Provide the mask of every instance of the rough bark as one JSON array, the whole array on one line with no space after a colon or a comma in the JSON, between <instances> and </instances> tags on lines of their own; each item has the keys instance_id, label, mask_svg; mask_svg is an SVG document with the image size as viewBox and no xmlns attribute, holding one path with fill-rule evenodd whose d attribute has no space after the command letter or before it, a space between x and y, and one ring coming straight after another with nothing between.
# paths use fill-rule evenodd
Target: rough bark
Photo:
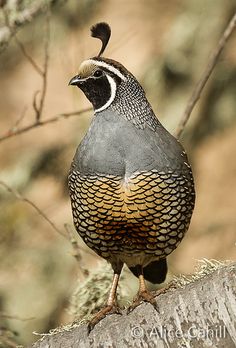
<instances>
[{"instance_id":1,"label":"rough bark","mask_svg":"<svg viewBox=\"0 0 236 348\"><path fill-rule=\"evenodd\" d=\"M212 347L221 347L234 348L236 345L236 262L231 264L218 268L211 273L189 283L184 286L180 286L176 289L171 289L157 297L158 307L158 312L149 303L144 303L137 307L134 311L127 315L125 310L121 316L115 314L108 316L99 323L88 336L86 324L78 325L74 324L69 327L59 329L52 333L45 335L41 339L31 346L31 348L45 348L102 347L106 348L111 347L147 347L170 348L189 347L193 348Z\"/></svg>"}]
</instances>

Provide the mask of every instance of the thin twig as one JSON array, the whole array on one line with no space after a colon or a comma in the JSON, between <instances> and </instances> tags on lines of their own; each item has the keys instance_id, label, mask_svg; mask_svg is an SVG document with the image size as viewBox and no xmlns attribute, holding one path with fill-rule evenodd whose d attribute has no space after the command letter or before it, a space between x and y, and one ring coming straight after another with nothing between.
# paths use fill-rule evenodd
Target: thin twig
<instances>
[{"instance_id":1,"label":"thin twig","mask_svg":"<svg viewBox=\"0 0 236 348\"><path fill-rule=\"evenodd\" d=\"M33 98L33 108L35 111L35 118L37 123L39 122L42 115L43 108L46 95L47 87L48 64L49 60L49 52L50 30L50 22L49 9L48 9L46 17L46 30L44 50L44 59L43 70L41 69L33 59L27 52L24 46L21 42L16 36L16 35L15 31L11 28L7 11L4 11L5 21L6 27L7 25L9 29L14 37L17 44L26 58L34 68L40 75L42 78L42 90L40 94L39 106L37 103L37 97L39 93L39 91L35 91Z\"/></svg>"},{"instance_id":2,"label":"thin twig","mask_svg":"<svg viewBox=\"0 0 236 348\"><path fill-rule=\"evenodd\" d=\"M25 46L24 45L20 40L14 33L14 38L16 43L19 47L22 52L22 53L25 57L30 63L38 74L41 76L43 76L43 70L41 68L30 55L26 50Z\"/></svg>"},{"instance_id":3,"label":"thin twig","mask_svg":"<svg viewBox=\"0 0 236 348\"><path fill-rule=\"evenodd\" d=\"M49 60L49 51L50 31L50 23L49 10L48 10L46 18L46 33L44 50L45 54L44 55L44 63L43 72L42 76L43 80L41 95L38 108L37 106L36 108L36 122L39 122L42 115L43 108L46 95L47 85L48 64ZM36 99L35 98L35 103L36 103ZM37 104L35 104L36 107Z\"/></svg>"},{"instance_id":4,"label":"thin twig","mask_svg":"<svg viewBox=\"0 0 236 348\"><path fill-rule=\"evenodd\" d=\"M33 95L33 103L32 101L33 109L34 109L36 116L38 112L37 100L37 96L41 93L40 92L39 90L36 90ZM37 120L36 118L36 122L37 124Z\"/></svg>"},{"instance_id":5,"label":"thin twig","mask_svg":"<svg viewBox=\"0 0 236 348\"><path fill-rule=\"evenodd\" d=\"M26 114L27 108L28 107L24 107L24 108L21 113L19 118L18 118L13 126L12 125L11 131L13 131L17 130L20 124L23 120Z\"/></svg>"},{"instance_id":6,"label":"thin twig","mask_svg":"<svg viewBox=\"0 0 236 348\"><path fill-rule=\"evenodd\" d=\"M54 116L43 121L41 119L39 122L35 121L27 126L17 129L12 129L8 130L7 133L1 136L0 137L0 142L10 138L21 134L31 130L35 128L39 127L52 123L56 122L62 119L66 119L72 116L77 116L90 111L92 110L91 106L90 108L87 108L80 110L72 112L62 113Z\"/></svg>"},{"instance_id":7,"label":"thin twig","mask_svg":"<svg viewBox=\"0 0 236 348\"><path fill-rule=\"evenodd\" d=\"M65 233L60 230L47 216L37 205L27 198L26 198L19 193L18 191L13 189L8 185L4 182L0 180L0 185L2 185L6 190L12 194L18 199L25 202L35 209L38 213L41 216L50 224L53 229L65 238L68 239L68 238L65 234Z\"/></svg>"},{"instance_id":8,"label":"thin twig","mask_svg":"<svg viewBox=\"0 0 236 348\"><path fill-rule=\"evenodd\" d=\"M8 28L10 32L12 37L14 37L16 43L22 52L22 53L25 57L30 63L36 71L38 73L39 73L43 78L44 72L38 65L34 60L28 53L25 48L23 44L20 40L16 35L16 31L11 27L9 17L7 10L3 10L4 20L5 18L5 24L7 28Z\"/></svg>"},{"instance_id":9,"label":"thin twig","mask_svg":"<svg viewBox=\"0 0 236 348\"><path fill-rule=\"evenodd\" d=\"M14 315L4 314L6 313L0 312L0 318L7 319L22 321L28 321L33 320L36 318L34 317L24 318Z\"/></svg>"},{"instance_id":10,"label":"thin twig","mask_svg":"<svg viewBox=\"0 0 236 348\"><path fill-rule=\"evenodd\" d=\"M62 118L67 118L71 116L78 115L88 111L92 110L92 108L88 108L86 109L68 113L59 114L47 120L41 121L44 103L46 95L47 85L48 66L49 56L50 27L50 13L48 8L46 23L46 31L44 51L44 63L43 70L40 68L38 66L26 51L23 44L15 37L16 40L24 55L30 62L34 67L37 72L42 76L43 81L42 88L42 92L38 91L34 92L32 104L33 108L35 112L35 121L29 125L21 128L11 127L7 132L7 133L0 137L0 142L7 139L20 134L24 133L33 129L34 128L55 122ZM5 19L6 25L9 25L9 21L8 16L6 11L5 14ZM39 103L37 100L39 96Z\"/></svg>"},{"instance_id":11,"label":"thin twig","mask_svg":"<svg viewBox=\"0 0 236 348\"><path fill-rule=\"evenodd\" d=\"M76 248L73 239L69 234L68 232L69 230L68 225L65 225L65 233L56 226L47 216L37 205L30 200L23 196L16 190L12 188L7 184L4 181L0 180L0 185L2 185L6 190L12 194L18 199L21 201L25 202L35 209L38 213L41 216L47 221L54 230L66 239L71 242L73 249L76 250L77 254L79 254L79 249L84 252L89 254L93 256L96 256L96 254L92 252L88 249L86 249L80 246L76 243Z\"/></svg>"},{"instance_id":12,"label":"thin twig","mask_svg":"<svg viewBox=\"0 0 236 348\"><path fill-rule=\"evenodd\" d=\"M95 253L90 251L90 249L85 249L79 245L77 238L76 240L73 233L70 227L68 224L64 224L65 229L68 234L69 239L71 243L72 247L74 251L73 255L78 263L82 274L84 276L88 276L89 272L88 269L84 268L81 263L82 258L81 251L84 251L93 256L93 257L97 255Z\"/></svg>"},{"instance_id":13,"label":"thin twig","mask_svg":"<svg viewBox=\"0 0 236 348\"><path fill-rule=\"evenodd\" d=\"M200 79L196 85L191 96L188 102L185 110L177 128L175 135L178 139L180 137L190 116L193 109L197 102L200 98L202 91L212 72L218 60L221 53L234 30L236 26L236 12L232 18L229 22L222 36L219 41L217 46L210 58L206 69L202 75Z\"/></svg>"},{"instance_id":14,"label":"thin twig","mask_svg":"<svg viewBox=\"0 0 236 348\"><path fill-rule=\"evenodd\" d=\"M75 255L74 255L77 261L80 261L81 258L79 250L81 250L91 255L92 256L96 256L95 252L93 252L89 249L81 247L75 239L71 229L71 227L68 223L64 224L65 229L68 235L68 239L69 239L72 245L75 252Z\"/></svg>"}]
</instances>

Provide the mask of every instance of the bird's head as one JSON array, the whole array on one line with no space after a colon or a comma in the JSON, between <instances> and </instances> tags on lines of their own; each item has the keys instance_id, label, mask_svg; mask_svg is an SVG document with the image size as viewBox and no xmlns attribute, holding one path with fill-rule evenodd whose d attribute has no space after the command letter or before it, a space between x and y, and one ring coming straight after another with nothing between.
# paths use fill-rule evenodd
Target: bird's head
<instances>
[{"instance_id":1,"label":"bird's head","mask_svg":"<svg viewBox=\"0 0 236 348\"><path fill-rule=\"evenodd\" d=\"M130 72L121 64L114 60L102 57L101 56L105 49L109 40L111 33L110 26L106 23L99 23L91 28L91 36L98 38L102 41L102 47L98 55L98 56L88 59L82 62L79 68L78 74L70 80L69 85L73 85L77 86L81 89L92 104L96 113L108 108L114 101L117 95L117 91L130 79L136 80Z\"/></svg>"}]
</instances>

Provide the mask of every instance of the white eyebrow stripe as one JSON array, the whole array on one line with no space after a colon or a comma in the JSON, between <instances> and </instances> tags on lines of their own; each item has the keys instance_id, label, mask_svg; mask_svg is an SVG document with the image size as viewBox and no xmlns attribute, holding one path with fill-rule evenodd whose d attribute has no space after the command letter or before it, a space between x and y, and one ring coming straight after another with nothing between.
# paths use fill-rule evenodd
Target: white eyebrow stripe
<instances>
[{"instance_id":1,"label":"white eyebrow stripe","mask_svg":"<svg viewBox=\"0 0 236 348\"><path fill-rule=\"evenodd\" d=\"M116 68L111 65L110 65L103 61L99 61L91 59L90 59L87 61L95 65L103 67L109 70L115 74L123 80L125 81L126 79L126 77Z\"/></svg>"},{"instance_id":2,"label":"white eyebrow stripe","mask_svg":"<svg viewBox=\"0 0 236 348\"><path fill-rule=\"evenodd\" d=\"M102 111L109 107L115 98L116 94L116 83L113 78L108 75L107 74L107 78L110 85L111 91L111 95L109 99L103 106L98 109L94 109L95 113Z\"/></svg>"}]
</instances>

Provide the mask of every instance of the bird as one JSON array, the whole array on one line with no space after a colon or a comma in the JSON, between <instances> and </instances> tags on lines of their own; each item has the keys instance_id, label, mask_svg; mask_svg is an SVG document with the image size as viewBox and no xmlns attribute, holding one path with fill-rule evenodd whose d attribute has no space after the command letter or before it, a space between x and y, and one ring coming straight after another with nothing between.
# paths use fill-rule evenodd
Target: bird
<instances>
[{"instance_id":1,"label":"bird","mask_svg":"<svg viewBox=\"0 0 236 348\"><path fill-rule=\"evenodd\" d=\"M94 114L89 129L76 150L69 173L68 182L74 224L77 231L89 248L110 263L113 270L113 279L106 304L90 322L90 328L94 327L102 318L111 313L119 313L116 297L117 287L122 269L125 263L133 274L139 278L139 289L133 303L133 309L144 300L156 306L154 295L147 288L146 280L156 284L164 282L167 272L167 257L179 244L188 229L195 204L195 189L192 171L186 154L180 142L166 130L154 113L142 87L134 75L120 63L112 59L102 57L111 35L110 26L104 21L91 26L91 36L101 40L102 46L97 56L85 60L80 64L77 75L70 80L69 85L76 86L82 91L93 106Z\"/></svg>"}]
</instances>

